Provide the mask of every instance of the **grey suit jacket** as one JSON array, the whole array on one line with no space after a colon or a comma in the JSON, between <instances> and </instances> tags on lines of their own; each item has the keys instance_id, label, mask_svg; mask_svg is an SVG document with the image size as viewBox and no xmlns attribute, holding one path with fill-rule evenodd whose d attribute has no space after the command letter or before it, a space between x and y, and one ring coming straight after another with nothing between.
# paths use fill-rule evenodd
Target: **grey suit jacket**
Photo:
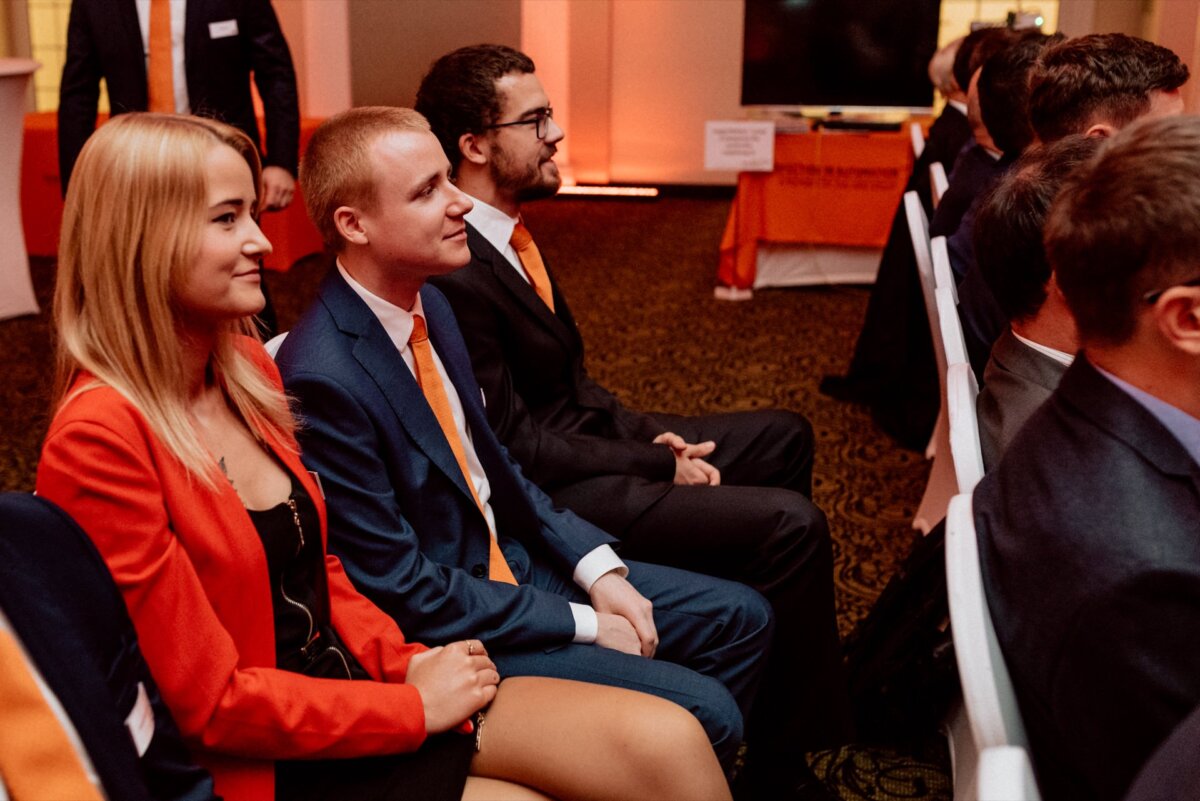
<instances>
[{"instance_id":1,"label":"grey suit jacket","mask_svg":"<svg viewBox=\"0 0 1200 801\"><path fill-rule=\"evenodd\" d=\"M977 411L982 452L985 468L988 472L995 467L1009 444L1032 414L1046 401L1057 387L1066 370L1066 366L1020 342L1009 328L1004 331L994 345L984 373L984 383L977 400Z\"/></svg>"}]
</instances>

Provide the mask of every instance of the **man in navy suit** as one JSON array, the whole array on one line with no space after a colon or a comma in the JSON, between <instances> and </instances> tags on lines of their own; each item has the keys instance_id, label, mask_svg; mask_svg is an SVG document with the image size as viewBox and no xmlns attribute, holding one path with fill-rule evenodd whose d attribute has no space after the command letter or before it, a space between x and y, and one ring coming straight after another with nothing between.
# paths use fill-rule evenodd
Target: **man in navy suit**
<instances>
[{"instance_id":1,"label":"man in navy suit","mask_svg":"<svg viewBox=\"0 0 1200 801\"><path fill-rule=\"evenodd\" d=\"M10 493L0 496L0 630L13 635L44 682L43 692L53 697L61 708L106 798L112 801L208 801L214 798L212 777L193 762L148 670L126 609L107 567L88 538L68 515L48 501L25 494ZM0 773L0 798L7 782L11 796L20 799L18 778ZM7 708L0 703L0 720Z\"/></svg>"},{"instance_id":2,"label":"man in navy suit","mask_svg":"<svg viewBox=\"0 0 1200 801\"><path fill-rule=\"evenodd\" d=\"M550 101L528 56L504 45L487 44L458 49L436 60L416 95L452 166L454 182L474 203L465 220L471 263L463 269L430 278L453 307L485 397L489 425L526 474L557 503L620 538L623 555L741 582L763 593L773 608L776 632L757 705L747 727L748 753L742 781L760 797L789 798L804 767L804 753L846 743L852 734L835 617L832 547L825 516L811 501L812 428L801 415L781 409L690 416L643 413L627 407L587 374L583 341L562 288L538 254L544 284L530 269L531 234L518 256L522 203L558 192L560 179L553 155L566 134L552 117Z\"/></svg>"},{"instance_id":3,"label":"man in navy suit","mask_svg":"<svg viewBox=\"0 0 1200 801\"><path fill-rule=\"evenodd\" d=\"M435 644L468 637L483 639L503 675L539 675L604 683L654 693L681 704L698 716L726 768L731 764L772 630L771 611L760 595L740 585L658 566L621 562L612 550L613 537L569 513L558 510L522 473L490 431L465 345L446 300L425 279L462 267L469 259L463 216L473 205L449 180L449 164L423 117L408 109L363 107L330 118L316 132L307 151L302 175L313 220L338 258L315 303L288 336L277 357L287 390L298 400L303 422L299 437L305 461L318 474L329 502L330 549L340 557L358 588L397 620L408 636ZM444 400L426 400L434 385L445 390Z\"/></svg>"},{"instance_id":4,"label":"man in navy suit","mask_svg":"<svg viewBox=\"0 0 1200 801\"><path fill-rule=\"evenodd\" d=\"M244 131L264 155L262 208L285 208L292 200L299 148L299 115L295 74L287 45L269 0L169 0L172 28L172 49L177 55L173 112L215 117ZM105 80L112 115L150 109L147 76L150 2L146 0L73 0L68 25L66 58L61 81L58 120L60 172L64 192L78 154L95 127L100 79ZM266 149L262 148L250 88L251 74L262 98L266 132Z\"/></svg>"},{"instance_id":5,"label":"man in navy suit","mask_svg":"<svg viewBox=\"0 0 1200 801\"><path fill-rule=\"evenodd\" d=\"M1044 797L1120 799L1144 761L1200 700L1200 477L1200 117L1179 117L1141 121L1120 132L1095 160L1083 166L1054 201L1044 230L1047 256L1077 326L1082 350L1048 401L1030 419L1006 451L998 468L980 483L973 497L984 583L1000 644L1011 672Z\"/></svg>"}]
</instances>

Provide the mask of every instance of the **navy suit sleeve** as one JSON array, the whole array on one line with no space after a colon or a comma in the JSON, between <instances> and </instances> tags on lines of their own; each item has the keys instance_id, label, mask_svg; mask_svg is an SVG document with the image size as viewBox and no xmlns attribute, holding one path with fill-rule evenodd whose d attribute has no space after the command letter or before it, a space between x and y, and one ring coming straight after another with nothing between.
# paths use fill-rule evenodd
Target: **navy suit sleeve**
<instances>
[{"instance_id":1,"label":"navy suit sleeve","mask_svg":"<svg viewBox=\"0 0 1200 801\"><path fill-rule=\"evenodd\" d=\"M65 195L72 168L84 144L95 128L100 90L99 83L102 76L102 68L87 4L78 0L72 3L69 17L65 60L60 85L57 132L61 187Z\"/></svg>"},{"instance_id":2,"label":"navy suit sleeve","mask_svg":"<svg viewBox=\"0 0 1200 801\"><path fill-rule=\"evenodd\" d=\"M1119 799L1143 763L1200 699L1200 571L1189 568L1146 570L1108 592L1082 610L1063 643L1050 701L1059 730L1072 733L1062 746L1074 755L1074 764L1088 767L1086 778L1098 799Z\"/></svg>"},{"instance_id":3,"label":"navy suit sleeve","mask_svg":"<svg viewBox=\"0 0 1200 801\"><path fill-rule=\"evenodd\" d=\"M250 62L256 86L263 103L266 132L264 166L280 166L293 176L297 176L300 127L296 77L288 46L269 0L251 0L244 19L247 39L250 47Z\"/></svg>"},{"instance_id":4,"label":"navy suit sleeve","mask_svg":"<svg viewBox=\"0 0 1200 801\"><path fill-rule=\"evenodd\" d=\"M392 481L415 481L416 476L392 477L384 454L398 446L383 439L371 415L353 394L327 376L301 372L286 375L287 390L298 400L304 416L299 438L305 463L319 474L329 505L330 550L341 558L357 588L394 618L409 636L435 644L476 636L488 645L537 647L568 643L574 638L574 621L567 600L527 584L514 586L476 578L463 568L435 561L423 552L422 540L461 543L464 534L454 517L435 518L428 509L403 509ZM420 537L405 515L422 515L424 526L446 525L445 532L422 531Z\"/></svg>"}]
</instances>

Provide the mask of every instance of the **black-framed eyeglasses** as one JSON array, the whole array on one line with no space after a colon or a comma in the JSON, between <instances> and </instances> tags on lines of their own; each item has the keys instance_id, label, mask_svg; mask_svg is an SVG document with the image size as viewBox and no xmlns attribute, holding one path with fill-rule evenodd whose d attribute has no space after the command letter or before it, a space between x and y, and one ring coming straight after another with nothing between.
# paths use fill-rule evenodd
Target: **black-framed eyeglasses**
<instances>
[{"instance_id":1,"label":"black-framed eyeglasses","mask_svg":"<svg viewBox=\"0 0 1200 801\"><path fill-rule=\"evenodd\" d=\"M515 121L488 125L486 128L491 129L515 126L530 125L535 125L535 134L538 139L544 139L548 132L548 120L553 119L553 110L550 106L533 112L535 116Z\"/></svg>"},{"instance_id":2,"label":"black-framed eyeglasses","mask_svg":"<svg viewBox=\"0 0 1200 801\"><path fill-rule=\"evenodd\" d=\"M1200 276L1184 282L1173 284L1167 287L1145 293L1142 297L1143 302L1150 304L1155 303L1167 290L1177 287L1191 287L1200 286Z\"/></svg>"}]
</instances>

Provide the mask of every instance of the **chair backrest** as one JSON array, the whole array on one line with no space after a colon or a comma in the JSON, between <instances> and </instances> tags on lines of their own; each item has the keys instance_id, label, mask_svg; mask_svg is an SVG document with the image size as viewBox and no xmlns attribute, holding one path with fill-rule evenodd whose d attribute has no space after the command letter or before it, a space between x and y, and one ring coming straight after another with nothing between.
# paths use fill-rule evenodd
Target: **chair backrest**
<instances>
[{"instance_id":1,"label":"chair backrest","mask_svg":"<svg viewBox=\"0 0 1200 801\"><path fill-rule=\"evenodd\" d=\"M946 236L937 236L930 241L931 256L933 267L935 288L947 287L951 292L954 302L958 303L957 281L954 275L949 257Z\"/></svg>"},{"instance_id":2,"label":"chair backrest","mask_svg":"<svg viewBox=\"0 0 1200 801\"><path fill-rule=\"evenodd\" d=\"M964 337L956 303L953 298L951 290L945 287L937 287L934 292L937 311L939 328L938 335L941 341L940 346L944 354L947 366L967 361L967 356Z\"/></svg>"},{"instance_id":3,"label":"chair backrest","mask_svg":"<svg viewBox=\"0 0 1200 801\"><path fill-rule=\"evenodd\" d=\"M941 162L934 162L929 166L930 176L931 197L933 206L936 209L945 193L948 188L948 178L944 167Z\"/></svg>"},{"instance_id":4,"label":"chair backrest","mask_svg":"<svg viewBox=\"0 0 1200 801\"><path fill-rule=\"evenodd\" d=\"M925 137L921 125L914 121L910 126L910 134L914 158L918 159L922 156L925 145Z\"/></svg>"},{"instance_id":5,"label":"chair backrest","mask_svg":"<svg viewBox=\"0 0 1200 801\"><path fill-rule=\"evenodd\" d=\"M947 514L945 543L948 598L956 657L965 706L974 742L981 751L996 746L1014 745L1027 749L1028 742L1012 682L994 628L985 594L973 516L972 495L960 493L951 500Z\"/></svg>"},{"instance_id":6,"label":"chair backrest","mask_svg":"<svg viewBox=\"0 0 1200 801\"><path fill-rule=\"evenodd\" d=\"M914 252L922 293L934 346L938 373L944 385L944 381L947 364L940 331L935 293L935 284L929 238L929 223L916 191L909 191L904 194L903 200L907 223Z\"/></svg>"},{"instance_id":7,"label":"chair backrest","mask_svg":"<svg viewBox=\"0 0 1200 801\"><path fill-rule=\"evenodd\" d=\"M976 797L982 801L1040 801L1041 797L1027 752L1024 748L1013 746L998 746L985 749L979 756Z\"/></svg>"},{"instance_id":8,"label":"chair backrest","mask_svg":"<svg viewBox=\"0 0 1200 801\"><path fill-rule=\"evenodd\" d=\"M279 350L287 336L289 332L283 332L264 343L264 347L273 360L276 358Z\"/></svg>"},{"instance_id":9,"label":"chair backrest","mask_svg":"<svg viewBox=\"0 0 1200 801\"><path fill-rule=\"evenodd\" d=\"M959 493L970 493L983 476L984 472L976 406L978 387L974 372L969 363L960 362L949 365L947 377L947 406L950 448L953 458Z\"/></svg>"}]
</instances>

